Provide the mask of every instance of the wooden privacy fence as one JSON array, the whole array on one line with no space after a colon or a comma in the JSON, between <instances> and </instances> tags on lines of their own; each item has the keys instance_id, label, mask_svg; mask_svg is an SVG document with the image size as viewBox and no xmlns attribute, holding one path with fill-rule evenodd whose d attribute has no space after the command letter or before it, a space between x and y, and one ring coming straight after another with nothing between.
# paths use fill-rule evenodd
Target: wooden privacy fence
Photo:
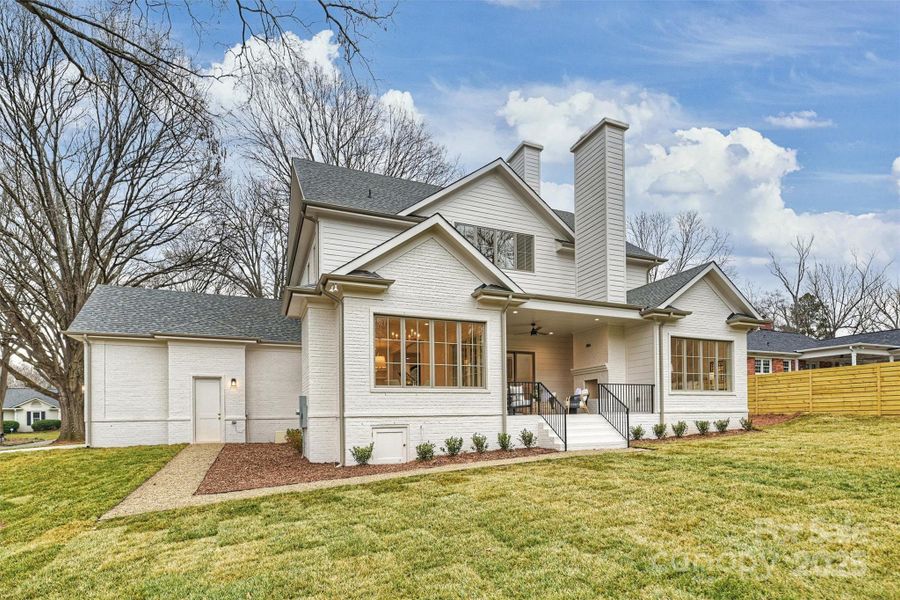
<instances>
[{"instance_id":1,"label":"wooden privacy fence","mask_svg":"<svg viewBox=\"0 0 900 600\"><path fill-rule=\"evenodd\" d=\"M810 370L751 376L748 381L748 405L750 414L825 413L887 416L900 414L900 362L896 362Z\"/></svg>"}]
</instances>

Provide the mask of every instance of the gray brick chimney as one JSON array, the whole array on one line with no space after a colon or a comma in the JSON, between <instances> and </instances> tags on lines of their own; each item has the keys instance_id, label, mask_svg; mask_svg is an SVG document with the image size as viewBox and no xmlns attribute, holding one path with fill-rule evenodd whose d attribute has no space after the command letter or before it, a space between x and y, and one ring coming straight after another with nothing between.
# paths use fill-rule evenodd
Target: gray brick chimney
<instances>
[{"instance_id":1,"label":"gray brick chimney","mask_svg":"<svg viewBox=\"0 0 900 600\"><path fill-rule=\"evenodd\" d=\"M525 181L536 193L540 194L541 188L541 151L544 149L542 145L527 141L522 141L508 158L507 161L515 172L519 174Z\"/></svg>"},{"instance_id":2,"label":"gray brick chimney","mask_svg":"<svg viewBox=\"0 0 900 600\"><path fill-rule=\"evenodd\" d=\"M570 149L574 155L576 293L579 298L612 302L626 302L625 245L624 134L629 126L624 123L605 118L580 137Z\"/></svg>"}]
</instances>

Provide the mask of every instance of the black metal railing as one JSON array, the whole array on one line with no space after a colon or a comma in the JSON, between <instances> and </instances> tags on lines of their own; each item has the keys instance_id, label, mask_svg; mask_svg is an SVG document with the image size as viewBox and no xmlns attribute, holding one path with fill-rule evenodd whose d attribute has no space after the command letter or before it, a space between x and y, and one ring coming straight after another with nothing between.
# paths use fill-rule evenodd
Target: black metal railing
<instances>
[{"instance_id":1,"label":"black metal railing","mask_svg":"<svg viewBox=\"0 0 900 600\"><path fill-rule=\"evenodd\" d=\"M628 407L630 413L643 413L650 414L654 412L654 384L648 384L608 383L603 385L624 404Z\"/></svg>"},{"instance_id":2,"label":"black metal railing","mask_svg":"<svg viewBox=\"0 0 900 600\"><path fill-rule=\"evenodd\" d=\"M566 431L566 419L567 407L550 392L542 382L508 382L507 401L508 414L512 415L521 414L539 414L563 443L565 449L567 448Z\"/></svg>"},{"instance_id":3,"label":"black metal railing","mask_svg":"<svg viewBox=\"0 0 900 600\"><path fill-rule=\"evenodd\" d=\"M598 411L625 439L627 443L630 447L629 408L611 390L609 384L599 384L599 391L600 395L598 405Z\"/></svg>"}]
</instances>

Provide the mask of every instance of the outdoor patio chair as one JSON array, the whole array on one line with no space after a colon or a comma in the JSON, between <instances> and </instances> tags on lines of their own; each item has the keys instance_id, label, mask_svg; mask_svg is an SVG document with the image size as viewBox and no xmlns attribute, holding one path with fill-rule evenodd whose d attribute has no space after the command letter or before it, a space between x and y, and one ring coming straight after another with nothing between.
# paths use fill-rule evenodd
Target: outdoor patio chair
<instances>
[{"instance_id":1,"label":"outdoor patio chair","mask_svg":"<svg viewBox=\"0 0 900 600\"><path fill-rule=\"evenodd\" d=\"M508 408L510 413L515 414L530 408L532 403L530 399L526 397L523 386L512 386L509 388L508 399Z\"/></svg>"}]
</instances>

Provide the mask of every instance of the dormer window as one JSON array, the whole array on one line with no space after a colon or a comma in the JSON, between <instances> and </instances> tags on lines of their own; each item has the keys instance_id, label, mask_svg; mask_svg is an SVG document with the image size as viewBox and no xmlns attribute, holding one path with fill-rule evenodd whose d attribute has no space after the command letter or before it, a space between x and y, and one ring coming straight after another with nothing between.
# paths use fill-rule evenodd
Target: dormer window
<instances>
[{"instance_id":1,"label":"dormer window","mask_svg":"<svg viewBox=\"0 0 900 600\"><path fill-rule=\"evenodd\" d=\"M456 227L464 237L476 247L481 253L498 267L505 270L534 271L534 236L526 234L461 223L457 223Z\"/></svg>"}]
</instances>

